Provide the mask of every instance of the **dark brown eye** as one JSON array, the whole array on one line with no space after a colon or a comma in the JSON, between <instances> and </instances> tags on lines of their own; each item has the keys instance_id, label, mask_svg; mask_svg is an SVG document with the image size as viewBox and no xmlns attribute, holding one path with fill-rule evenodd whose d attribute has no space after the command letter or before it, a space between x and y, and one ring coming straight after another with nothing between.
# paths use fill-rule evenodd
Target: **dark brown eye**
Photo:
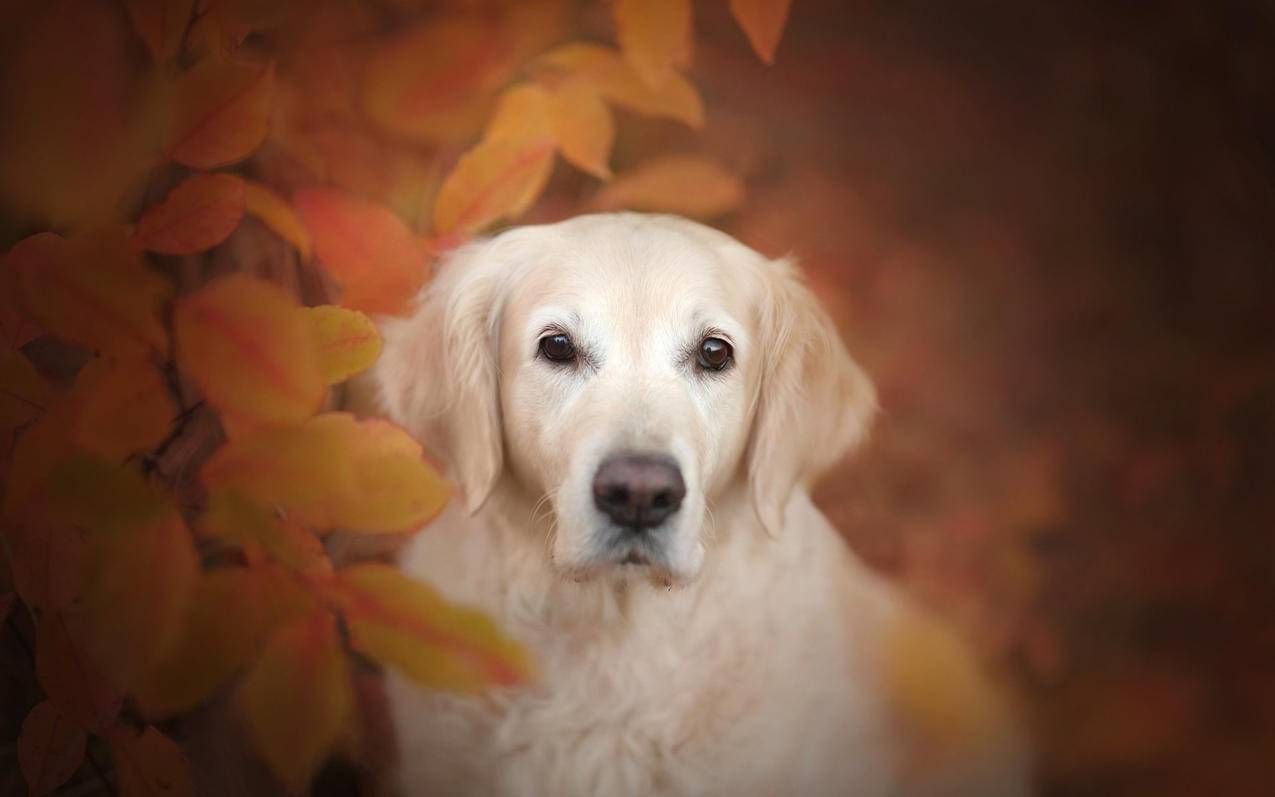
<instances>
[{"instance_id":1,"label":"dark brown eye","mask_svg":"<svg viewBox=\"0 0 1275 797\"><path fill-rule=\"evenodd\" d=\"M539 349L542 355L547 359L554 362L565 363L573 361L576 357L576 350L569 336L560 333L545 336L539 340Z\"/></svg>"},{"instance_id":2,"label":"dark brown eye","mask_svg":"<svg viewBox=\"0 0 1275 797\"><path fill-rule=\"evenodd\" d=\"M700 343L697 354L697 361L704 370L719 371L724 369L732 362L733 350L730 344L720 338L714 337L707 337Z\"/></svg>"}]
</instances>

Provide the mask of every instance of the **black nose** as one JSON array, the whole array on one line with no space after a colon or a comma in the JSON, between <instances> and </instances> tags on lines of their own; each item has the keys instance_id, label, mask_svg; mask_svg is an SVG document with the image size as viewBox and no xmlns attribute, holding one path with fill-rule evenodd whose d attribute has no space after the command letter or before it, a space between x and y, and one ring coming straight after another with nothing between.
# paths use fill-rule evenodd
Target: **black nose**
<instances>
[{"instance_id":1,"label":"black nose","mask_svg":"<svg viewBox=\"0 0 1275 797\"><path fill-rule=\"evenodd\" d=\"M657 526L679 509L686 492L680 469L671 458L655 454L635 453L623 453L611 457L599 467L593 483L594 499L597 507L619 525L635 529L642 529Z\"/></svg>"}]
</instances>

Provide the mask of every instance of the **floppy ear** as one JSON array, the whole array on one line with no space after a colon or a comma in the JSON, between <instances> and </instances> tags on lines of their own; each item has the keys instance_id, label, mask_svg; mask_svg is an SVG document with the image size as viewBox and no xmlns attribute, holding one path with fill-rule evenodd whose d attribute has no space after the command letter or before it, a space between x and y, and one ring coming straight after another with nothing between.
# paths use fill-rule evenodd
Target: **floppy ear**
<instances>
[{"instance_id":1,"label":"floppy ear","mask_svg":"<svg viewBox=\"0 0 1275 797\"><path fill-rule=\"evenodd\" d=\"M751 495L758 518L771 535L778 534L783 525L784 513L790 494L798 484L808 485L864 438L876 407L876 393L868 377L849 355L832 322L789 261L783 260L764 264L767 290L761 314L761 376L748 463Z\"/></svg>"},{"instance_id":2,"label":"floppy ear","mask_svg":"<svg viewBox=\"0 0 1275 797\"><path fill-rule=\"evenodd\" d=\"M466 508L471 514L480 508L496 484L503 465L497 358L499 311L498 270L489 261L494 250L490 242L473 243L452 254L420 297L412 316L382 323L383 352L371 375L382 410L421 441L429 451L444 461L450 477L459 485Z\"/></svg>"}]
</instances>

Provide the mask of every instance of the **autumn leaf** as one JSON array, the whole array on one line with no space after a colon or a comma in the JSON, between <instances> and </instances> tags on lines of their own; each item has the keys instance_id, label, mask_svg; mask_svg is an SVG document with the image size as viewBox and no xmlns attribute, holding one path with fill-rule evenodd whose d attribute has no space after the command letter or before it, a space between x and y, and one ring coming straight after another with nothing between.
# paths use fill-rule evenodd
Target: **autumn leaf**
<instances>
[{"instance_id":1,"label":"autumn leaf","mask_svg":"<svg viewBox=\"0 0 1275 797\"><path fill-rule=\"evenodd\" d=\"M483 141L464 155L442 185L435 202L434 229L439 236L471 235L499 219L516 217L525 211L544 189L552 169L555 143L551 137L535 140L503 139Z\"/></svg>"},{"instance_id":2,"label":"autumn leaf","mask_svg":"<svg viewBox=\"0 0 1275 797\"><path fill-rule=\"evenodd\" d=\"M297 192L292 199L312 237L317 258L342 286L341 305L370 313L397 314L405 310L428 276L428 249L422 240L418 238L387 208L333 189L311 189Z\"/></svg>"},{"instance_id":3,"label":"autumn leaf","mask_svg":"<svg viewBox=\"0 0 1275 797\"><path fill-rule=\"evenodd\" d=\"M367 369L376 361L380 354L382 343L380 335L371 319L361 312L328 305L299 310L311 329L320 369L327 384L335 384Z\"/></svg>"},{"instance_id":4,"label":"autumn leaf","mask_svg":"<svg viewBox=\"0 0 1275 797\"><path fill-rule=\"evenodd\" d=\"M299 313L296 300L277 286L238 272L218 280L178 302L173 316L179 366L195 381L211 405L221 413L231 434L261 425L298 423L315 414L323 399L325 386L316 355L310 327Z\"/></svg>"},{"instance_id":5,"label":"autumn leaf","mask_svg":"<svg viewBox=\"0 0 1275 797\"><path fill-rule=\"evenodd\" d=\"M40 233L20 241L8 255L9 265L19 272L23 306L31 319L44 329L71 343L121 356L135 356L150 350L167 353L167 336L160 320L160 311L172 291L169 283L147 267L123 228L113 228L68 239L51 233Z\"/></svg>"},{"instance_id":6,"label":"autumn leaf","mask_svg":"<svg viewBox=\"0 0 1275 797\"><path fill-rule=\"evenodd\" d=\"M707 219L722 215L740 206L744 198L744 188L741 180L713 162L690 156L667 156L646 162L618 177L596 195L591 205L594 210L626 209L674 213L695 218Z\"/></svg>"},{"instance_id":7,"label":"autumn leaf","mask_svg":"<svg viewBox=\"0 0 1275 797\"><path fill-rule=\"evenodd\" d=\"M239 690L238 700L250 737L272 771L293 791L302 791L350 721L355 706L346 654L342 649L333 619L326 609L319 609L304 618L282 627L272 636L260 658L246 675Z\"/></svg>"},{"instance_id":8,"label":"autumn leaf","mask_svg":"<svg viewBox=\"0 0 1275 797\"><path fill-rule=\"evenodd\" d=\"M179 52L195 6L195 0L124 0L137 34L143 39L156 63L167 63Z\"/></svg>"},{"instance_id":9,"label":"autumn leaf","mask_svg":"<svg viewBox=\"0 0 1275 797\"><path fill-rule=\"evenodd\" d=\"M123 696L86 651L76 632L84 625L75 615L67 609L43 613L37 628L36 653L36 671L41 685L49 699L61 713L86 729L99 732L112 725L121 707Z\"/></svg>"},{"instance_id":10,"label":"autumn leaf","mask_svg":"<svg viewBox=\"0 0 1275 797\"><path fill-rule=\"evenodd\" d=\"M36 370L28 358L19 351L0 352L0 432L8 433L33 419L51 403L55 395L55 389Z\"/></svg>"},{"instance_id":11,"label":"autumn leaf","mask_svg":"<svg viewBox=\"0 0 1275 797\"><path fill-rule=\"evenodd\" d=\"M178 640L138 684L136 698L148 717L165 716L190 710L200 704L257 656L271 631L278 625L304 616L315 607L314 597L278 570L265 567L246 568L233 567L207 571L200 575Z\"/></svg>"},{"instance_id":12,"label":"autumn leaf","mask_svg":"<svg viewBox=\"0 0 1275 797\"><path fill-rule=\"evenodd\" d=\"M692 42L692 17L690 0L616 0L613 6L613 18L618 39L626 59L645 83L653 87L660 87L672 74L674 69L689 66Z\"/></svg>"},{"instance_id":13,"label":"autumn leaf","mask_svg":"<svg viewBox=\"0 0 1275 797\"><path fill-rule=\"evenodd\" d=\"M536 84L520 83L504 91L498 100L496 107L483 132L483 141L511 140L536 141L551 137L554 133L549 113L549 94L544 88Z\"/></svg>"},{"instance_id":14,"label":"autumn leaf","mask_svg":"<svg viewBox=\"0 0 1275 797\"><path fill-rule=\"evenodd\" d=\"M11 265L7 256L0 257L0 348L17 349L39 336L42 332L28 317L21 300L21 275L15 265Z\"/></svg>"},{"instance_id":15,"label":"autumn leaf","mask_svg":"<svg viewBox=\"0 0 1275 797\"><path fill-rule=\"evenodd\" d=\"M269 131L271 105L274 91L275 73L273 64L263 66L246 62L215 58L208 58L200 62L179 78L175 90L177 97L172 143L168 150L173 160L195 169L212 169L222 167L246 158L260 145Z\"/></svg>"},{"instance_id":16,"label":"autumn leaf","mask_svg":"<svg viewBox=\"0 0 1275 797\"><path fill-rule=\"evenodd\" d=\"M11 557L10 561L16 590L28 605L47 612L69 606L78 596L80 588L80 572L85 544L81 534L69 524L53 523L21 522L9 524L4 532Z\"/></svg>"},{"instance_id":17,"label":"autumn leaf","mask_svg":"<svg viewBox=\"0 0 1275 797\"><path fill-rule=\"evenodd\" d=\"M61 400L44 412L18 436L4 480L4 519L12 524L25 525L39 517L46 504L41 493L52 470L71 449L69 431L75 427L74 405Z\"/></svg>"},{"instance_id":18,"label":"autumn leaf","mask_svg":"<svg viewBox=\"0 0 1275 797\"><path fill-rule=\"evenodd\" d=\"M169 433L177 408L162 374L148 358L115 359L95 358L83 367L67 400L73 404L74 429L70 431L72 442L82 450L110 459L120 459L134 452L150 450L159 445Z\"/></svg>"},{"instance_id":19,"label":"autumn leaf","mask_svg":"<svg viewBox=\"0 0 1275 797\"><path fill-rule=\"evenodd\" d=\"M734 17L747 36L754 50L762 61L767 64L773 64L775 52L787 22L792 0L730 0L730 9Z\"/></svg>"},{"instance_id":20,"label":"autumn leaf","mask_svg":"<svg viewBox=\"0 0 1275 797\"><path fill-rule=\"evenodd\" d=\"M76 773L84 758L87 737L84 731L46 700L35 706L24 720L18 742L18 761L32 797L51 793L65 783Z\"/></svg>"},{"instance_id":21,"label":"autumn leaf","mask_svg":"<svg viewBox=\"0 0 1275 797\"><path fill-rule=\"evenodd\" d=\"M283 567L309 577L321 577L331 574L332 566L323 546L316 536L290 519L280 518L273 509L266 508L233 490L224 490L213 495L197 526L202 535L243 547L250 551L249 562L260 561L262 551Z\"/></svg>"},{"instance_id":22,"label":"autumn leaf","mask_svg":"<svg viewBox=\"0 0 1275 797\"><path fill-rule=\"evenodd\" d=\"M197 174L188 178L170 192L161 203L147 208L139 219L134 237L135 244L143 249L170 255L194 254L210 248L224 241L238 225L245 211L245 190L243 178L228 174Z\"/></svg>"},{"instance_id":23,"label":"autumn leaf","mask_svg":"<svg viewBox=\"0 0 1275 797\"><path fill-rule=\"evenodd\" d=\"M381 419L357 420L349 413L329 413L318 416L301 426L266 430L245 439L233 439L207 462L201 472L201 480L212 492L233 489L266 506L278 506L295 522L313 528L385 533L415 530L435 516L448 499L449 489L438 473L423 460L421 448L403 429Z\"/></svg>"},{"instance_id":24,"label":"autumn leaf","mask_svg":"<svg viewBox=\"0 0 1275 797\"><path fill-rule=\"evenodd\" d=\"M677 120L693 128L701 128L704 123L704 106L696 89L681 75L672 72L658 87L653 87L642 80L630 64L616 51L599 45L585 44L569 44L554 50L537 60L536 69L545 79L551 81L580 81L591 87L610 102L641 114Z\"/></svg>"},{"instance_id":25,"label":"autumn leaf","mask_svg":"<svg viewBox=\"0 0 1275 797\"><path fill-rule=\"evenodd\" d=\"M148 726L140 735L134 735L131 730L117 730L108 736L116 768L118 788L122 797L189 797L194 794L190 763L176 743L152 726Z\"/></svg>"},{"instance_id":26,"label":"autumn leaf","mask_svg":"<svg viewBox=\"0 0 1275 797\"><path fill-rule=\"evenodd\" d=\"M244 187L245 210L247 214L257 218L283 239L296 248L303 261L310 258L312 246L311 238L306 228L291 206L272 189L256 181L246 180Z\"/></svg>"},{"instance_id":27,"label":"autumn leaf","mask_svg":"<svg viewBox=\"0 0 1275 797\"><path fill-rule=\"evenodd\" d=\"M190 535L172 500L147 483L135 469L77 457L59 465L51 478L50 493L61 509L88 531L88 546L84 553L80 610L84 619L80 634L85 649L113 683L130 688L177 639L200 565Z\"/></svg>"},{"instance_id":28,"label":"autumn leaf","mask_svg":"<svg viewBox=\"0 0 1275 797\"><path fill-rule=\"evenodd\" d=\"M556 88L548 97L548 109L559 148L564 158L583 171L605 180L612 176L608 163L615 136L615 124L611 112L595 89L586 83L569 82Z\"/></svg>"}]
</instances>

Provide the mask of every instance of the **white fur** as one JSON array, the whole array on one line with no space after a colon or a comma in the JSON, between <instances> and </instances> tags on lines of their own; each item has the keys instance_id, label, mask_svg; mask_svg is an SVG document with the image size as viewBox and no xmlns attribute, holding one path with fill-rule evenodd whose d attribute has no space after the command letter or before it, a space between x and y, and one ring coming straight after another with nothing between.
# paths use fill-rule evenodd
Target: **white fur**
<instances>
[{"instance_id":1,"label":"white fur","mask_svg":"<svg viewBox=\"0 0 1275 797\"><path fill-rule=\"evenodd\" d=\"M859 564L809 499L806 485L863 437L876 403L871 385L789 263L769 261L717 231L673 217L614 214L519 229L468 246L443 267L412 317L384 323L385 353L371 377L386 413L407 427L444 461L464 496L409 545L401 565L454 600L484 609L535 654L541 678L527 689L467 697L427 692L390 672L388 690L399 743L402 794L527 795L1015 794L1023 788L1019 761L1002 737L972 744L957 763L919 778L909 767L909 747L884 674L890 629L910 612L891 589ZM646 566L622 565L602 543L608 520L592 505L591 480L604 456L632 448L671 455L680 465L688 493ZM701 374L693 365L693 349L708 332L730 339L736 366L720 374ZM537 358L537 341L546 329L565 330L587 357L569 368Z\"/></svg>"}]
</instances>

